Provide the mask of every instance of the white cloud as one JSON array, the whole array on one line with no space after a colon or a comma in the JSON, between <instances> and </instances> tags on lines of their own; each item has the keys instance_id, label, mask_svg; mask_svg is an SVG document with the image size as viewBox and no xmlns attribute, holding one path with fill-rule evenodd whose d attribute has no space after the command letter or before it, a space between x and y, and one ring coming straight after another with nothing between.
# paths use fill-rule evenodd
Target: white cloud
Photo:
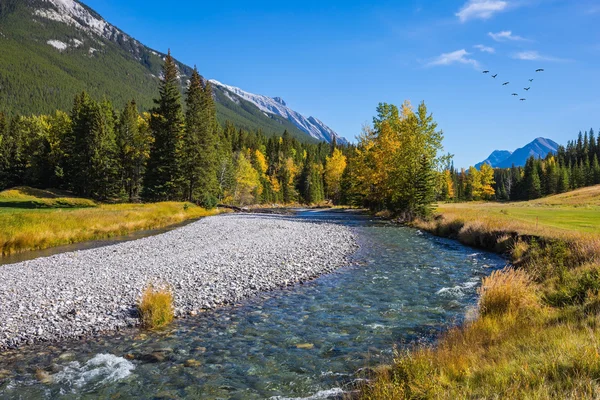
<instances>
[{"instance_id":1,"label":"white cloud","mask_svg":"<svg viewBox=\"0 0 600 400\"><path fill-rule=\"evenodd\" d=\"M471 65L475 68L479 68L479 64L477 60L467 57L472 53L468 53L465 49L461 49L453 52L448 53L444 53L439 56L427 64L429 66L442 66L449 65L457 63L463 64L467 64Z\"/></svg>"},{"instance_id":2,"label":"white cloud","mask_svg":"<svg viewBox=\"0 0 600 400\"><path fill-rule=\"evenodd\" d=\"M515 35L512 34L512 31L503 31L495 33L489 32L488 34L492 39L499 42L504 41L510 40L511 41L528 41L525 38Z\"/></svg>"},{"instance_id":3,"label":"white cloud","mask_svg":"<svg viewBox=\"0 0 600 400\"><path fill-rule=\"evenodd\" d=\"M543 55L536 51L522 51L512 55L512 58L520 60L531 61L541 61L560 62L569 61L569 60L548 56Z\"/></svg>"},{"instance_id":4,"label":"white cloud","mask_svg":"<svg viewBox=\"0 0 600 400\"><path fill-rule=\"evenodd\" d=\"M507 1L497 0L469 0L463 6L460 11L455 14L463 23L472 19L489 19L496 13L504 11L509 5Z\"/></svg>"},{"instance_id":5,"label":"white cloud","mask_svg":"<svg viewBox=\"0 0 600 400\"><path fill-rule=\"evenodd\" d=\"M495 53L495 49L491 47L486 46L481 44L478 44L473 46L482 52L490 53L491 54Z\"/></svg>"}]
</instances>

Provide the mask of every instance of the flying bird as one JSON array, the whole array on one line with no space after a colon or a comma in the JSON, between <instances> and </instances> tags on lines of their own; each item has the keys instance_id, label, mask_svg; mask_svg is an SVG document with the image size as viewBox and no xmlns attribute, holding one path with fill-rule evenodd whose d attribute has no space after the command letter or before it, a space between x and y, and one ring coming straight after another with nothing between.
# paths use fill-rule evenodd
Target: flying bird
<instances>
[{"instance_id":1,"label":"flying bird","mask_svg":"<svg viewBox=\"0 0 600 400\"><path fill-rule=\"evenodd\" d=\"M510 82L506 82L501 85L505 86L509 84L509 83Z\"/></svg>"},{"instance_id":2,"label":"flying bird","mask_svg":"<svg viewBox=\"0 0 600 400\"><path fill-rule=\"evenodd\" d=\"M482 71L484 72L482 73L486 74L490 72L489 70Z\"/></svg>"},{"instance_id":3,"label":"flying bird","mask_svg":"<svg viewBox=\"0 0 600 400\"><path fill-rule=\"evenodd\" d=\"M512 96L518 96L518 94L516 93L512 93Z\"/></svg>"},{"instance_id":4,"label":"flying bird","mask_svg":"<svg viewBox=\"0 0 600 400\"><path fill-rule=\"evenodd\" d=\"M491 76L494 78L495 78L499 75L497 74Z\"/></svg>"},{"instance_id":5,"label":"flying bird","mask_svg":"<svg viewBox=\"0 0 600 400\"><path fill-rule=\"evenodd\" d=\"M536 72L544 72L544 69L537 69Z\"/></svg>"},{"instance_id":6,"label":"flying bird","mask_svg":"<svg viewBox=\"0 0 600 400\"><path fill-rule=\"evenodd\" d=\"M526 87L528 88L525 88L523 89L527 91L530 90L530 87Z\"/></svg>"},{"instance_id":7,"label":"flying bird","mask_svg":"<svg viewBox=\"0 0 600 400\"><path fill-rule=\"evenodd\" d=\"M521 98L520 101L526 101L526 99L525 98Z\"/></svg>"},{"instance_id":8,"label":"flying bird","mask_svg":"<svg viewBox=\"0 0 600 400\"><path fill-rule=\"evenodd\" d=\"M529 82L533 82L534 79L529 79Z\"/></svg>"}]
</instances>

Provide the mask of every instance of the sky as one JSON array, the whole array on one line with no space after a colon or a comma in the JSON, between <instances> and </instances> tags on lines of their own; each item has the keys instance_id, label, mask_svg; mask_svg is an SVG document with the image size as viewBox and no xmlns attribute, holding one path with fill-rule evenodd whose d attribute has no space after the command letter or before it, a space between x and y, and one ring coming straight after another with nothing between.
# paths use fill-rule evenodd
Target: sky
<instances>
[{"instance_id":1,"label":"sky","mask_svg":"<svg viewBox=\"0 0 600 400\"><path fill-rule=\"evenodd\" d=\"M349 0L259 1L180 1L168 4L153 0L83 0L107 20L151 48L165 52L170 48L175 58L189 65L196 65L203 76L259 94L282 97L292 109L321 120L341 135L353 141L364 124L370 123L380 102L398 104L408 99L415 105L424 101L444 134L444 150L454 155L454 165L467 167L484 159L495 149L514 150L541 136L563 144L582 131L600 127L600 0L463 0L357 1Z\"/></svg>"}]
</instances>

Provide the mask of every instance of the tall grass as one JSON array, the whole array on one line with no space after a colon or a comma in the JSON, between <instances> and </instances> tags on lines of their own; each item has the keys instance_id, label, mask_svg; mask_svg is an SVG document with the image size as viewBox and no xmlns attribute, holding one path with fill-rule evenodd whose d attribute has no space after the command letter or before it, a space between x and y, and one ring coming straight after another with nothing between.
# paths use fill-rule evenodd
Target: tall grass
<instances>
[{"instance_id":1,"label":"tall grass","mask_svg":"<svg viewBox=\"0 0 600 400\"><path fill-rule=\"evenodd\" d=\"M41 249L90 240L103 239L126 234L139 230L160 228L192 219L217 214L216 210L207 210L189 203L165 202L166 203L100 205L94 208L80 209L45 209L41 210L7 209L0 208L0 252L4 255L31 250Z\"/></svg>"},{"instance_id":2,"label":"tall grass","mask_svg":"<svg viewBox=\"0 0 600 400\"><path fill-rule=\"evenodd\" d=\"M139 313L142 327L150 330L162 328L171 323L174 317L173 294L171 289L165 285L161 286L149 285L143 293L138 306Z\"/></svg>"},{"instance_id":3,"label":"tall grass","mask_svg":"<svg viewBox=\"0 0 600 400\"><path fill-rule=\"evenodd\" d=\"M478 306L480 315L500 315L513 312L521 312L538 307L538 300L534 286L531 279L525 271L511 268L507 268L500 271L495 271L489 276L484 278L482 284L478 290L479 298Z\"/></svg>"}]
</instances>

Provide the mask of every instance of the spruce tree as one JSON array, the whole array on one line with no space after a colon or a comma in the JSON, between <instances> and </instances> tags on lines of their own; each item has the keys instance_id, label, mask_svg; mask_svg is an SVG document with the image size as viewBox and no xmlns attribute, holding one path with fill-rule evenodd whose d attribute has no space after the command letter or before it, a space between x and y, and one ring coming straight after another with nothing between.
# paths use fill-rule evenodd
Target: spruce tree
<instances>
[{"instance_id":1,"label":"spruce tree","mask_svg":"<svg viewBox=\"0 0 600 400\"><path fill-rule=\"evenodd\" d=\"M212 96L212 90L209 82L204 86L196 67L193 72L187 92L186 103L187 108L186 115L186 126L183 138L180 164L184 183L184 191L186 199L190 201L202 199L216 198L217 185L216 164L216 137L217 131L214 102Z\"/></svg>"},{"instance_id":2,"label":"spruce tree","mask_svg":"<svg viewBox=\"0 0 600 400\"><path fill-rule=\"evenodd\" d=\"M570 190L570 178L569 169L566 167L561 167L560 170L559 178L558 183L558 187L557 189L558 193L564 193Z\"/></svg>"},{"instance_id":3,"label":"spruce tree","mask_svg":"<svg viewBox=\"0 0 600 400\"><path fill-rule=\"evenodd\" d=\"M592 167L593 184L600 184L600 166L597 154L594 154L593 158Z\"/></svg>"},{"instance_id":4,"label":"spruce tree","mask_svg":"<svg viewBox=\"0 0 600 400\"><path fill-rule=\"evenodd\" d=\"M166 201L180 198L179 189L181 180L178 163L178 154L184 127L184 117L182 108L177 67L174 60L169 51L163 67L159 93L159 98L155 100L156 106L151 112L150 127L154 140L150 150L150 154L144 178L144 187L142 193L143 199L151 201Z\"/></svg>"},{"instance_id":5,"label":"spruce tree","mask_svg":"<svg viewBox=\"0 0 600 400\"><path fill-rule=\"evenodd\" d=\"M138 200L140 194L145 166L152 139L149 133L146 122L140 117L136 103L133 99L125 107L120 116L117 131L117 144L118 152L121 163L121 177L124 192L130 202Z\"/></svg>"}]
</instances>

